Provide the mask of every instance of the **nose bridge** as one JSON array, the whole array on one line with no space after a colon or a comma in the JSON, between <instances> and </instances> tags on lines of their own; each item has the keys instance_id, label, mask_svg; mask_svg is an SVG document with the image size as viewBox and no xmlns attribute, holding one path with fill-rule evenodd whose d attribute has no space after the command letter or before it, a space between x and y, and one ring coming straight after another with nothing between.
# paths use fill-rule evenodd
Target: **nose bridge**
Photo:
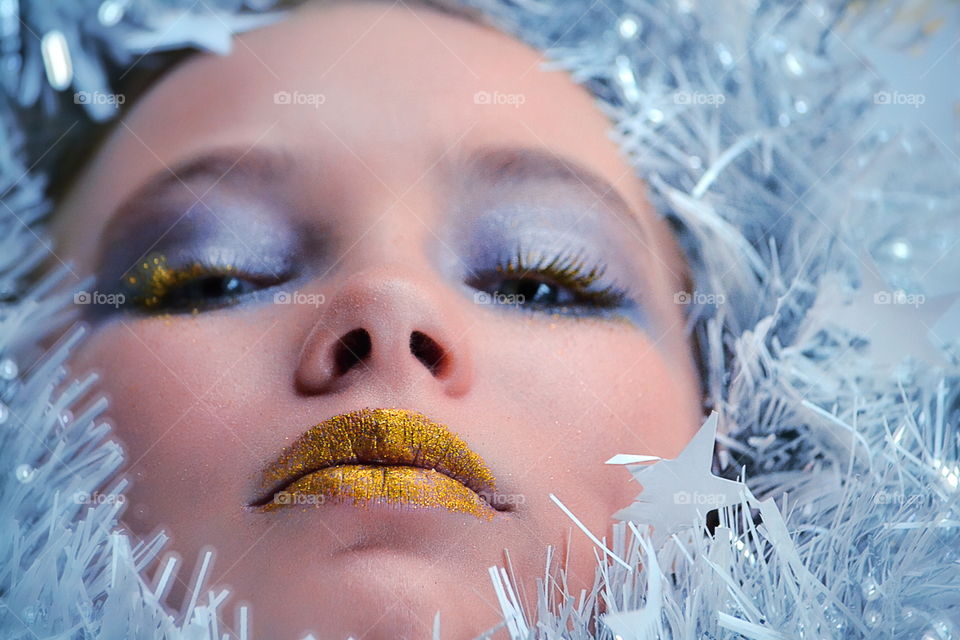
<instances>
[{"instance_id":1,"label":"nose bridge","mask_svg":"<svg viewBox=\"0 0 960 640\"><path fill-rule=\"evenodd\" d=\"M434 176L439 169L434 167L421 174L422 167L414 162L403 163L397 159L391 163L377 162L367 159L354 169L365 186L361 194L353 196L349 205L353 215L352 233L357 235L347 258L376 255L379 263L397 262L406 265L415 255L420 255L434 236L432 229L437 226L440 209Z\"/></svg>"},{"instance_id":2,"label":"nose bridge","mask_svg":"<svg viewBox=\"0 0 960 640\"><path fill-rule=\"evenodd\" d=\"M415 385L427 385L452 396L462 395L469 387L472 377L469 350L461 316L444 296L455 295L415 266L389 263L366 269L350 277L340 286L318 318L302 349L296 372L297 384L301 391L317 394L341 392L358 384L374 383L396 391Z\"/></svg>"}]
</instances>

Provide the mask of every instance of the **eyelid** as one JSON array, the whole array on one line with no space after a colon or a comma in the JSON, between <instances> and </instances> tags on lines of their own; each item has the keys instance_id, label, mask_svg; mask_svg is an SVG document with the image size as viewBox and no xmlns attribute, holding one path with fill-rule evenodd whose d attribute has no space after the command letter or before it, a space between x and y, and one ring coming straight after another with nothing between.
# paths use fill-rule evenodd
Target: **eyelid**
<instances>
[{"instance_id":1,"label":"eyelid","mask_svg":"<svg viewBox=\"0 0 960 640\"><path fill-rule=\"evenodd\" d=\"M601 173L592 169L573 157L562 155L552 150L533 147L491 147L480 148L470 159L470 175L491 185L497 185L504 188L524 190L532 188L567 189L575 191L592 203L602 203L597 209L605 211L599 215L619 218L620 222L627 225L646 242L650 242L649 233L616 185L603 177Z\"/></svg>"},{"instance_id":2,"label":"eyelid","mask_svg":"<svg viewBox=\"0 0 960 640\"><path fill-rule=\"evenodd\" d=\"M231 276L247 282L251 282L264 288L286 281L295 276L290 271L280 276L248 273L241 267L231 264L218 264L214 261L192 260L183 265L171 264L163 254L153 253L125 275L122 288L138 307L146 309L161 308L165 297L178 288L208 277L223 276Z\"/></svg>"},{"instance_id":3,"label":"eyelid","mask_svg":"<svg viewBox=\"0 0 960 640\"><path fill-rule=\"evenodd\" d=\"M196 191L205 195L202 202L184 185L172 187L155 197L131 200L129 210L124 210L116 226L105 228L101 237L97 270L105 283L124 277L130 269L141 263L148 253L163 252L171 264L182 264L192 259L205 263L233 264L254 272L271 272L279 276L290 267L290 262L307 253L315 254L324 247L318 244L318 237L323 238L323 229L305 223L299 216L295 207L282 196L276 196L273 188L260 188L257 184L237 186L217 186L217 192Z\"/></svg>"},{"instance_id":4,"label":"eyelid","mask_svg":"<svg viewBox=\"0 0 960 640\"><path fill-rule=\"evenodd\" d=\"M277 188L278 180L288 174L294 159L286 149L265 147L243 148L238 146L218 148L181 161L148 177L126 197L120 203L109 217L103 239L105 249L119 237L128 235L130 224L136 229L141 226L144 213L163 208L164 203L186 200L197 202L199 194L206 194L213 188L231 190L235 188L244 193L267 192Z\"/></svg>"}]
</instances>

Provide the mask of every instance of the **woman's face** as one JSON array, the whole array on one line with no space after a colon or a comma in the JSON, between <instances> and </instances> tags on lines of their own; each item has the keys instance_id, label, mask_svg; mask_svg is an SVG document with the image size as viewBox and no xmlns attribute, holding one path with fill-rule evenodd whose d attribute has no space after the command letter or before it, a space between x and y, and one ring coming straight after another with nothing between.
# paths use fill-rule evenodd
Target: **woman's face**
<instances>
[{"instance_id":1,"label":"woman's face","mask_svg":"<svg viewBox=\"0 0 960 640\"><path fill-rule=\"evenodd\" d=\"M164 527L188 567L206 544L218 552L209 582L231 587L233 602L251 602L255 632L272 637L425 637L439 609L445 637L468 637L499 622L487 568L510 560L530 601L550 544L567 557L571 590L593 583L592 546L572 524L548 496L554 492L595 534L605 535L612 513L632 501L639 489L622 469L602 464L620 451L676 456L700 424L698 385L676 293L683 265L665 225L651 212L641 185L608 136L609 123L586 92L562 73L542 71L539 54L499 32L430 9L353 3L300 9L287 20L240 37L230 56L198 55L163 78L120 123L62 206L55 233L79 270L96 274L94 301L125 301L81 306L92 330L73 366L100 371L132 482L124 523L140 536Z\"/></svg>"}]
</instances>

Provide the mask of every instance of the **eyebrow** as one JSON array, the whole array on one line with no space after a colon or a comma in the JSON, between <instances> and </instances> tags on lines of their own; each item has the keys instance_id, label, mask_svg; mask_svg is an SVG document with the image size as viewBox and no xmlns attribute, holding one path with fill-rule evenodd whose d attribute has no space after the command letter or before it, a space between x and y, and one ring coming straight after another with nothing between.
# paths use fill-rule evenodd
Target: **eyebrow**
<instances>
[{"instance_id":1,"label":"eyebrow","mask_svg":"<svg viewBox=\"0 0 960 640\"><path fill-rule=\"evenodd\" d=\"M205 179L215 184L228 180L233 181L239 178L243 178L242 182L252 179L262 182L267 182L280 176L292 159L286 152L279 149L260 147L247 148L231 147L224 147L194 156L158 171L148 178L126 198L115 210L119 213L131 204L144 199L157 196L171 189L187 189L191 192L190 183ZM199 198L204 193L195 193Z\"/></svg>"},{"instance_id":2,"label":"eyebrow","mask_svg":"<svg viewBox=\"0 0 960 640\"><path fill-rule=\"evenodd\" d=\"M598 174L570 158L558 155L549 151L528 147L486 147L475 152L467 161L482 178L495 182L531 182L556 180L587 192L647 237L647 232L638 216L616 187Z\"/></svg>"},{"instance_id":3,"label":"eyebrow","mask_svg":"<svg viewBox=\"0 0 960 640\"><path fill-rule=\"evenodd\" d=\"M111 225L130 219L128 212L142 207L143 203L160 198L171 191L182 194L185 188L199 199L216 184L237 182L246 187L272 184L286 173L295 160L292 154L282 148L262 147L245 148L235 147L221 147L192 157L157 172L147 179L118 205L110 217ZM615 187L600 175L574 160L543 149L528 147L483 147L469 154L466 161L473 174L492 183L516 183L558 181L582 190L639 232L644 240L649 239L649 234L638 216ZM194 191L189 183L205 180L211 184L201 191Z\"/></svg>"},{"instance_id":4,"label":"eyebrow","mask_svg":"<svg viewBox=\"0 0 960 640\"><path fill-rule=\"evenodd\" d=\"M107 228L117 225L122 225L131 218L130 213L144 208L144 204L160 200L166 195L175 194L181 197L188 195L202 202L202 197L220 183L237 183L241 185L269 185L282 175L293 159L285 150L263 147L244 148L234 147L222 147L190 157L171 166L166 166L148 177L117 204L108 218ZM191 183L203 184L202 188Z\"/></svg>"}]
</instances>

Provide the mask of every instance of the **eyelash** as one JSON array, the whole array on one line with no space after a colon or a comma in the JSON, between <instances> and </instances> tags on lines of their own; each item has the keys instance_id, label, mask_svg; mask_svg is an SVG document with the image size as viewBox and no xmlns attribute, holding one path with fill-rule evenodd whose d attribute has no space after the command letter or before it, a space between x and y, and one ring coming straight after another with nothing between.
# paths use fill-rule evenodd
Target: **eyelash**
<instances>
[{"instance_id":1,"label":"eyelash","mask_svg":"<svg viewBox=\"0 0 960 640\"><path fill-rule=\"evenodd\" d=\"M184 267L173 267L168 264L165 256L161 254L152 254L123 277L124 291L134 306L143 311L149 312L170 311L193 312L229 306L251 291L231 292L213 299L198 300L186 298L185 302L176 300L173 296L184 288L191 286L202 286L216 278L220 278L235 282L244 289L259 289L270 285L264 282L257 282L251 276L244 276L232 265L206 265L199 261L195 261Z\"/></svg>"},{"instance_id":2,"label":"eyelash","mask_svg":"<svg viewBox=\"0 0 960 640\"><path fill-rule=\"evenodd\" d=\"M146 313L169 312L197 312L232 306L241 298L260 289L279 284L280 280L268 281L243 275L233 265L210 265L195 261L184 267L170 267L164 255L153 253L124 276L124 293L136 308ZM590 263L581 253L563 252L549 256L519 249L512 256L498 261L490 272L467 283L475 290L501 295L505 282L534 284L539 292L542 285L563 287L569 295L566 301L544 302L520 300L518 306L531 310L579 314L616 309L625 305L627 292L610 283L596 289L607 270L604 263ZM203 283L217 277L235 281L244 291L227 293L211 299L201 293L178 300L175 294L191 286L203 287Z\"/></svg>"},{"instance_id":3,"label":"eyelash","mask_svg":"<svg viewBox=\"0 0 960 640\"><path fill-rule=\"evenodd\" d=\"M598 289L594 286L601 282L606 271L606 265L602 263L590 263L581 253L569 252L561 252L550 257L546 255L539 255L535 252L519 249L509 259L501 259L494 267L494 274L501 279L511 277L515 280L533 280L566 288L574 296L571 302L548 305L531 304L530 307L551 307L585 309L615 309L624 305L627 295L625 291L612 284L607 284ZM474 288L484 289L482 285Z\"/></svg>"}]
</instances>

